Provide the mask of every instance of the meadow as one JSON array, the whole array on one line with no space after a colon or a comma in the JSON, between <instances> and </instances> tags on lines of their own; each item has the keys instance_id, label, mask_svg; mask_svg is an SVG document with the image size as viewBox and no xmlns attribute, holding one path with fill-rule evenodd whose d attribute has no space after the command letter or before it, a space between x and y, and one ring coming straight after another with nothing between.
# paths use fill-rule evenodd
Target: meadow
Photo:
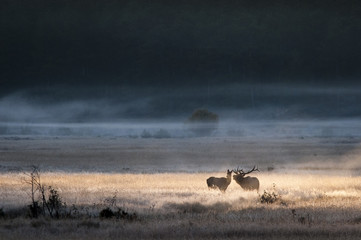
<instances>
[{"instance_id":1,"label":"meadow","mask_svg":"<svg viewBox=\"0 0 361 240\"><path fill-rule=\"evenodd\" d=\"M0 239L186 239L359 239L361 235L361 164L358 138L284 138L280 139L260 138L229 138L151 139L110 138L46 138L42 137L16 138L3 137L0 141L0 206L4 214L0 217ZM48 216L29 217L27 207L31 202L31 187L23 181L32 164L39 166L42 184L56 188L62 200L66 205L60 218L54 220ZM258 178L261 184L259 192L244 191L236 182L232 181L225 193L207 188L206 179L211 176L225 177L227 169L240 167L248 170L256 164L260 171L249 174ZM106 208L121 209L133 218L100 218L100 211ZM275 195L275 203L261 203L261 197L265 192Z\"/></svg>"}]
</instances>

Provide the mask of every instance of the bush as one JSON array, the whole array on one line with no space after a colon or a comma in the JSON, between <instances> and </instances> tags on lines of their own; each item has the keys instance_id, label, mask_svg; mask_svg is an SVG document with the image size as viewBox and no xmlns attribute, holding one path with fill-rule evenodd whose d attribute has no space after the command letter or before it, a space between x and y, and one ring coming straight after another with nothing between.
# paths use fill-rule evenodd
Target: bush
<instances>
[{"instance_id":1,"label":"bush","mask_svg":"<svg viewBox=\"0 0 361 240\"><path fill-rule=\"evenodd\" d=\"M115 214L116 218L119 219L123 219L132 221L137 219L137 217L136 213L132 213L132 214L125 211L120 208L118 208L118 210Z\"/></svg>"},{"instance_id":2,"label":"bush","mask_svg":"<svg viewBox=\"0 0 361 240\"><path fill-rule=\"evenodd\" d=\"M266 191L264 191L264 192L260 197L261 204L262 203L271 204L279 200L279 195L278 195L274 192L270 193Z\"/></svg>"},{"instance_id":3,"label":"bush","mask_svg":"<svg viewBox=\"0 0 361 240\"><path fill-rule=\"evenodd\" d=\"M125 211L120 208L115 212L108 207L107 207L100 212L99 217L102 219L109 219L114 217L117 219L122 219L131 220L136 220L137 218L136 212L131 214Z\"/></svg>"},{"instance_id":4,"label":"bush","mask_svg":"<svg viewBox=\"0 0 361 240\"><path fill-rule=\"evenodd\" d=\"M115 215L113 211L108 207L102 210L101 211L99 215L99 217L103 219L104 218L108 219L114 217Z\"/></svg>"},{"instance_id":5,"label":"bush","mask_svg":"<svg viewBox=\"0 0 361 240\"><path fill-rule=\"evenodd\" d=\"M62 201L61 197L59 195L58 191L53 188L50 185L48 188L49 192L49 196L47 201L46 203L49 208L49 213L51 216L55 216L52 214L54 213L56 218L59 218L59 213L62 208L66 208L66 203Z\"/></svg>"}]
</instances>

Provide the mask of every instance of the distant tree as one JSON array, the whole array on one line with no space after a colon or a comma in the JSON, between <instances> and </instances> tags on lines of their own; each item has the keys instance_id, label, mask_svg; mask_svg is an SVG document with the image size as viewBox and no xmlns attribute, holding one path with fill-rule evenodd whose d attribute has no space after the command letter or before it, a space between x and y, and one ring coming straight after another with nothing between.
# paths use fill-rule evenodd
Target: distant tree
<instances>
[{"instance_id":1,"label":"distant tree","mask_svg":"<svg viewBox=\"0 0 361 240\"><path fill-rule=\"evenodd\" d=\"M211 112L206 109L196 109L193 113L189 119L190 122L213 123L218 123L219 118L217 114Z\"/></svg>"},{"instance_id":2,"label":"distant tree","mask_svg":"<svg viewBox=\"0 0 361 240\"><path fill-rule=\"evenodd\" d=\"M198 136L208 136L212 134L214 130L216 130L218 126L219 116L216 114L207 110L208 109L196 109L189 118L188 120L189 124L189 129L193 132Z\"/></svg>"}]
</instances>

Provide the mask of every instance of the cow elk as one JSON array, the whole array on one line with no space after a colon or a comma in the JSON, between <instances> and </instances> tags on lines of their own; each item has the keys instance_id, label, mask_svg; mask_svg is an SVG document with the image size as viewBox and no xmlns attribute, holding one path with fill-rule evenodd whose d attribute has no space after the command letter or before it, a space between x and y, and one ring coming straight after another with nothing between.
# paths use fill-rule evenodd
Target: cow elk
<instances>
[{"instance_id":1,"label":"cow elk","mask_svg":"<svg viewBox=\"0 0 361 240\"><path fill-rule=\"evenodd\" d=\"M231 182L231 180L232 170L227 170L227 176L226 178L224 177L221 178L211 177L207 179L207 184L209 189L217 189L217 188L224 193L226 190L228 186Z\"/></svg>"},{"instance_id":2,"label":"cow elk","mask_svg":"<svg viewBox=\"0 0 361 240\"><path fill-rule=\"evenodd\" d=\"M257 190L257 193L259 190L259 186L260 184L258 178L254 177L248 177L250 176L244 177L248 174L255 171L259 171L258 168L257 169L255 165L250 171L246 172L243 171L243 169L232 170L235 174L233 177L233 178L242 188L243 189L248 191Z\"/></svg>"}]
</instances>

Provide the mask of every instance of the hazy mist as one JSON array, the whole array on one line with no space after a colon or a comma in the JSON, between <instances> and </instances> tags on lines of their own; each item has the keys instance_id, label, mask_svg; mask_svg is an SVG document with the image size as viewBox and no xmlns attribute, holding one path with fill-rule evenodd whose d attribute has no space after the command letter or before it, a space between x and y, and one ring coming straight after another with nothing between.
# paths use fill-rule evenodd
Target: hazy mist
<instances>
[{"instance_id":1,"label":"hazy mist","mask_svg":"<svg viewBox=\"0 0 361 240\"><path fill-rule=\"evenodd\" d=\"M1 134L72 135L103 135L141 137L142 134L161 137L182 137L195 136L187 127L187 120L195 109L206 108L218 114L220 120L217 130L213 132L212 136L258 136L262 134L266 136L326 136L351 136L357 134L355 130L359 128L358 120L361 115L361 110L358 103L361 99L361 91L356 88L317 87L256 84L248 85L206 85L202 87L166 89L129 87L125 88L83 88L78 91L61 87L54 89L41 88L18 91L0 98L0 110ZM162 136L161 129L166 130Z\"/></svg>"}]
</instances>

